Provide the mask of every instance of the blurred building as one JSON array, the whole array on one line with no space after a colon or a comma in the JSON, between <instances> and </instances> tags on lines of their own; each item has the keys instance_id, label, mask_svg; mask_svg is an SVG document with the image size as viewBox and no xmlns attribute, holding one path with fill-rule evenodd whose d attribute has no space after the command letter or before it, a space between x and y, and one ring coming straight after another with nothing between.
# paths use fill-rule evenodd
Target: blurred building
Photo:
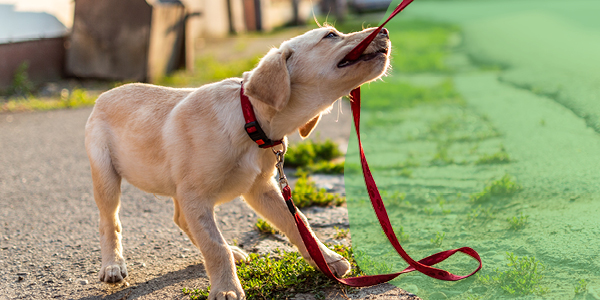
<instances>
[{"instance_id":1,"label":"blurred building","mask_svg":"<svg viewBox=\"0 0 600 300\"><path fill-rule=\"evenodd\" d=\"M84 77L154 82L173 70L184 67L193 68L195 43L198 38L219 37L250 31L267 31L286 24L297 24L307 19L311 11L310 0L180 0L75 0L75 9L72 33L67 54L67 70L69 74L78 77Z\"/></svg>"},{"instance_id":2,"label":"blurred building","mask_svg":"<svg viewBox=\"0 0 600 300\"><path fill-rule=\"evenodd\" d=\"M11 85L14 75L19 66L24 63L28 64L27 72L31 81L42 82L60 79L63 75L65 50L64 45L68 30L55 16L42 12L22 12L16 11L13 5L0 4L0 89L5 89Z\"/></svg>"},{"instance_id":3,"label":"blurred building","mask_svg":"<svg viewBox=\"0 0 600 300\"><path fill-rule=\"evenodd\" d=\"M66 69L69 75L76 77L134 81L153 81L173 70L185 65L186 61L185 32L187 13L182 3L176 0L161 0L150 3L145 0L75 0L75 8L73 26L67 49Z\"/></svg>"},{"instance_id":4,"label":"blurred building","mask_svg":"<svg viewBox=\"0 0 600 300\"><path fill-rule=\"evenodd\" d=\"M27 60L29 64L28 75L33 81L38 83L57 79L64 75L83 78L152 82L178 68L193 68L195 46L197 39L225 37L232 34L255 31L266 32L283 25L303 24L311 15L312 0L28 0L26 6L19 9L41 10L46 12L16 12L13 5L0 5L0 90L10 84L18 66ZM58 9L72 11L73 19L60 14L65 23L72 23L71 31L55 17Z\"/></svg>"}]
</instances>

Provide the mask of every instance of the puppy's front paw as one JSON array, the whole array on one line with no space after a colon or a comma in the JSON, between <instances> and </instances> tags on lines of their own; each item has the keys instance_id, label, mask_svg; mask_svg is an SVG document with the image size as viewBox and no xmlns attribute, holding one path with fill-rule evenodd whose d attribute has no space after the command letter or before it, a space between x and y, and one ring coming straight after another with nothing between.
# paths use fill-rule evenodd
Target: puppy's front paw
<instances>
[{"instance_id":1,"label":"puppy's front paw","mask_svg":"<svg viewBox=\"0 0 600 300\"><path fill-rule=\"evenodd\" d=\"M117 262L105 265L101 269L99 273L99 279L104 282L111 283L116 283L122 281L128 275L126 265L124 261L120 261L122 262Z\"/></svg>"},{"instance_id":2,"label":"puppy's front paw","mask_svg":"<svg viewBox=\"0 0 600 300\"><path fill-rule=\"evenodd\" d=\"M342 277L346 275L351 270L351 266L349 262L344 257L333 251L324 246L323 245L322 252L329 267L332 272L338 277ZM316 269L319 270L318 266L310 256L303 257L308 264L312 266Z\"/></svg>"},{"instance_id":3,"label":"puppy's front paw","mask_svg":"<svg viewBox=\"0 0 600 300\"><path fill-rule=\"evenodd\" d=\"M336 276L341 277L345 276L351 270L351 266L349 262L342 256L334 252L335 253L337 257L330 257L326 259L328 265L332 271Z\"/></svg>"},{"instance_id":4,"label":"puppy's front paw","mask_svg":"<svg viewBox=\"0 0 600 300\"><path fill-rule=\"evenodd\" d=\"M246 261L248 261L249 257L247 253L240 248L236 246L229 246L235 260L236 264Z\"/></svg>"},{"instance_id":5,"label":"puppy's front paw","mask_svg":"<svg viewBox=\"0 0 600 300\"><path fill-rule=\"evenodd\" d=\"M222 289L216 288L211 287L211 288L208 299L211 300L245 300L246 298L244 293L241 287L237 288L231 288L227 289L227 288Z\"/></svg>"}]
</instances>

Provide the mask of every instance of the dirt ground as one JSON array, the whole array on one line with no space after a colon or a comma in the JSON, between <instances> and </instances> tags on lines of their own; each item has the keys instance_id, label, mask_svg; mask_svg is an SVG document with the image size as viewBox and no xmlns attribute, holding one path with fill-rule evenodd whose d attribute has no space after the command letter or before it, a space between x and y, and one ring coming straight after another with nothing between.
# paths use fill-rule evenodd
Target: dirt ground
<instances>
[{"instance_id":1,"label":"dirt ground","mask_svg":"<svg viewBox=\"0 0 600 300\"><path fill-rule=\"evenodd\" d=\"M172 200L145 193L124 182L123 189L121 217L124 230L123 241L129 273L125 283L112 285L99 282L97 276L100 265L100 247L97 229L98 215L92 195L89 167L83 144L84 126L91 108L33 113L7 114L0 115L0 213L0 299L185 299L181 288L205 288L209 284L200 253L172 221L173 209ZM217 208L219 227L228 241L236 242L248 252L267 253L277 248L293 250L286 239L280 236L265 238L252 227L258 216L242 201L238 199ZM349 240L334 240L334 226L349 228L346 207L310 208L304 210L318 235L324 242L349 243ZM349 108L345 107L338 118L337 111L324 118L317 130L322 138L330 137L338 141L347 141L350 130ZM391 285L375 286L347 296L351 299L386 299L391 298L418 299ZM320 177L319 184L343 193L343 177ZM347 299L334 289L326 291L327 299ZM315 296L302 294L295 299L314 299Z\"/></svg>"}]
</instances>

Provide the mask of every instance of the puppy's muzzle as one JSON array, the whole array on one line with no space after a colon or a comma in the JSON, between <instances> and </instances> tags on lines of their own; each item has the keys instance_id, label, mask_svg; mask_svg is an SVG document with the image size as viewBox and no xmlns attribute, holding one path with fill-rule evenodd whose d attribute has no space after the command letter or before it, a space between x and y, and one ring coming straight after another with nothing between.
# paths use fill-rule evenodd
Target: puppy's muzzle
<instances>
[{"instance_id":1,"label":"puppy's muzzle","mask_svg":"<svg viewBox=\"0 0 600 300\"><path fill-rule=\"evenodd\" d=\"M372 43L376 43L376 50L372 52L366 53L369 49L364 52L358 59L354 60L346 60L344 59L337 64L337 68L342 68L350 66L362 61L368 61L380 56L385 56L389 55L389 33L386 28L382 28L382 29L378 34L378 39L373 41Z\"/></svg>"}]
</instances>

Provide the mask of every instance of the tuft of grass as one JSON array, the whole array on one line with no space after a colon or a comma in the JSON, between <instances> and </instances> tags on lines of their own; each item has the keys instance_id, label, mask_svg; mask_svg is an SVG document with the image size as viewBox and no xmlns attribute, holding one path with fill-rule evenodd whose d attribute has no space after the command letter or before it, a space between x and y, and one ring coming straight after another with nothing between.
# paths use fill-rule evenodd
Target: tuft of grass
<instances>
[{"instance_id":1,"label":"tuft of grass","mask_svg":"<svg viewBox=\"0 0 600 300\"><path fill-rule=\"evenodd\" d=\"M75 89L70 92L65 89L61 93L61 98L40 99L42 98L29 97L28 99L21 99L11 100L5 103L0 106L0 112L34 111L42 111L65 108L73 108L89 106L93 106L97 97L89 95L89 93L84 89Z\"/></svg>"},{"instance_id":2,"label":"tuft of grass","mask_svg":"<svg viewBox=\"0 0 600 300\"><path fill-rule=\"evenodd\" d=\"M8 89L5 93L9 96L14 96L20 98L27 98L31 97L34 91L35 87L33 83L29 79L27 71L29 67L29 61L24 61L19 65L15 71L12 82Z\"/></svg>"},{"instance_id":3,"label":"tuft of grass","mask_svg":"<svg viewBox=\"0 0 600 300\"><path fill-rule=\"evenodd\" d=\"M203 300L208 299L209 294L210 290L210 286L206 289L194 289L192 290L184 287L182 290L182 294L188 295L191 300Z\"/></svg>"},{"instance_id":4,"label":"tuft of grass","mask_svg":"<svg viewBox=\"0 0 600 300\"><path fill-rule=\"evenodd\" d=\"M334 227L335 231L336 229L336 233L334 236L335 239L340 239L347 238L349 233L349 229L340 229L339 227L335 226Z\"/></svg>"},{"instance_id":5,"label":"tuft of grass","mask_svg":"<svg viewBox=\"0 0 600 300\"><path fill-rule=\"evenodd\" d=\"M494 181L489 184L480 192L471 195L470 200L473 203L479 203L491 200L493 196L508 196L516 193L522 190L522 186L518 184L512 176L506 174L498 180Z\"/></svg>"},{"instance_id":6,"label":"tuft of grass","mask_svg":"<svg viewBox=\"0 0 600 300\"><path fill-rule=\"evenodd\" d=\"M249 261L241 263L237 268L237 273L248 300L257 299L288 299L297 293L319 293L322 289L335 285L335 283L326 277L324 274L310 266L297 252L283 252L278 249L278 258L272 257L270 255L260 256L254 253L249 254ZM335 245L333 250L348 259L352 267L352 276L363 274L355 262L352 248L340 245ZM191 290L184 287L183 293L189 296L191 300L202 300L207 299L210 289Z\"/></svg>"},{"instance_id":7,"label":"tuft of grass","mask_svg":"<svg viewBox=\"0 0 600 300\"><path fill-rule=\"evenodd\" d=\"M522 211L520 215L521 216L513 216L512 218L508 218L507 221L509 222L510 228L510 229L517 230L521 229L527 224L529 215L523 215Z\"/></svg>"},{"instance_id":8,"label":"tuft of grass","mask_svg":"<svg viewBox=\"0 0 600 300\"><path fill-rule=\"evenodd\" d=\"M438 247L441 247L444 239L445 237L445 232L436 232L436 237L431 239L430 242Z\"/></svg>"},{"instance_id":9,"label":"tuft of grass","mask_svg":"<svg viewBox=\"0 0 600 300\"><path fill-rule=\"evenodd\" d=\"M477 219L482 219L485 221L484 222L495 217L493 211L492 213L491 208L483 209L480 204L477 208L473 208L467 215L467 219L470 223L474 223Z\"/></svg>"},{"instance_id":10,"label":"tuft of grass","mask_svg":"<svg viewBox=\"0 0 600 300\"><path fill-rule=\"evenodd\" d=\"M449 143L445 142L439 142L437 146L437 151L433 158L432 157L431 164L434 165L444 165L453 164L455 160L451 158L448 154L448 149L450 145Z\"/></svg>"},{"instance_id":11,"label":"tuft of grass","mask_svg":"<svg viewBox=\"0 0 600 300\"><path fill-rule=\"evenodd\" d=\"M401 243L408 242L410 238L410 235L405 232L403 226L399 226L401 227L393 227L393 230L396 235L399 242Z\"/></svg>"},{"instance_id":12,"label":"tuft of grass","mask_svg":"<svg viewBox=\"0 0 600 300\"><path fill-rule=\"evenodd\" d=\"M338 144L329 139L324 140L326 141L319 142L315 142L308 140L289 146L285 156L285 165L291 167L305 167L323 161L328 161L342 156L342 154L338 147Z\"/></svg>"},{"instance_id":13,"label":"tuft of grass","mask_svg":"<svg viewBox=\"0 0 600 300\"><path fill-rule=\"evenodd\" d=\"M410 169L404 168L399 170L398 173L399 176L407 178L411 178L412 176L413 171Z\"/></svg>"},{"instance_id":14,"label":"tuft of grass","mask_svg":"<svg viewBox=\"0 0 600 300\"><path fill-rule=\"evenodd\" d=\"M298 168L297 173L298 174L306 173L311 174L319 173L320 174L344 174L344 161L320 161L316 163L308 164L307 166Z\"/></svg>"},{"instance_id":15,"label":"tuft of grass","mask_svg":"<svg viewBox=\"0 0 600 300\"><path fill-rule=\"evenodd\" d=\"M497 152L493 154L489 155L481 155L475 163L476 165L493 164L504 164L509 163L511 162L510 158L508 154L503 146L501 146L501 149Z\"/></svg>"},{"instance_id":16,"label":"tuft of grass","mask_svg":"<svg viewBox=\"0 0 600 300\"><path fill-rule=\"evenodd\" d=\"M336 194L328 193L324 188L318 189L314 182L308 178L307 174L301 174L296 183L293 192L293 198L295 205L299 208L315 205L320 206L327 206L333 204L339 206L345 202L345 197L342 197Z\"/></svg>"},{"instance_id":17,"label":"tuft of grass","mask_svg":"<svg viewBox=\"0 0 600 300\"><path fill-rule=\"evenodd\" d=\"M441 193L437 198L438 204L443 214L446 215L452 212L451 211L450 209L445 209L446 199Z\"/></svg>"},{"instance_id":18,"label":"tuft of grass","mask_svg":"<svg viewBox=\"0 0 600 300\"><path fill-rule=\"evenodd\" d=\"M574 291L576 295L583 294L587 292L587 283L585 279L580 279L578 283L575 285L574 290Z\"/></svg>"},{"instance_id":19,"label":"tuft of grass","mask_svg":"<svg viewBox=\"0 0 600 300\"><path fill-rule=\"evenodd\" d=\"M384 195L384 197L386 200L387 205L398 206L398 207L402 205L405 199L407 194L396 191L390 196ZM410 203L407 201L405 201L409 203L408 205L410 206Z\"/></svg>"},{"instance_id":20,"label":"tuft of grass","mask_svg":"<svg viewBox=\"0 0 600 300\"><path fill-rule=\"evenodd\" d=\"M273 227L265 220L260 218L258 218L256 224L255 222L255 227L261 232L267 234L276 234L278 231Z\"/></svg>"},{"instance_id":21,"label":"tuft of grass","mask_svg":"<svg viewBox=\"0 0 600 300\"><path fill-rule=\"evenodd\" d=\"M495 284L500 285L501 289L510 294L514 294L529 295L531 294L542 295L548 292L548 288L541 286L542 274L546 267L534 257L527 257L529 256L519 257L510 252L507 252L508 270L500 272L497 268L495 271L496 274L490 277L489 275L482 276L478 276L479 280L485 284Z\"/></svg>"}]
</instances>

